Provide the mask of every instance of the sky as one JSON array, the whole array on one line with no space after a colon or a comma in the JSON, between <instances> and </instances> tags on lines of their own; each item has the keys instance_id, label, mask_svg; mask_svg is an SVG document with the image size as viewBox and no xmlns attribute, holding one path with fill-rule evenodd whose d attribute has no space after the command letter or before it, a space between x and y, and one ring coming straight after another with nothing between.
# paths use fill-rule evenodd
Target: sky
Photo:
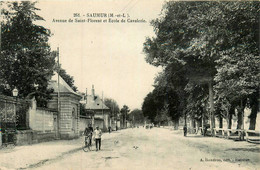
<instances>
[{"instance_id":1,"label":"sky","mask_svg":"<svg viewBox=\"0 0 260 170\"><path fill-rule=\"evenodd\" d=\"M49 41L52 49L55 50L59 47L60 57L60 63L67 73L74 77L75 84L80 92L85 92L87 87L88 93L91 93L92 84L94 85L96 94L101 97L103 92L103 97L115 99L121 108L124 104L129 105L130 109L141 108L144 99L147 94L153 90L153 86L154 78L161 69L150 65L145 60L145 55L143 52L143 45L145 38L154 36L154 31L149 22L153 19L158 18L165 0L85 0L45 1L41 0L36 6L42 10L36 12L46 20L38 23L51 30L53 34ZM125 14L130 19L142 19L146 21L145 23L127 23L111 23L112 22L103 23L103 19L108 19L107 17L101 18L87 17L87 14L100 13L113 14L113 19L117 19L120 21L127 18L122 16L115 17L115 15L121 15ZM102 19L102 23L91 23L86 21L88 19ZM75 22L75 18L83 20L86 22ZM68 20L65 22L53 22L53 20ZM80 14L80 17L74 17L74 13ZM74 22L68 22L69 18Z\"/></svg>"}]
</instances>

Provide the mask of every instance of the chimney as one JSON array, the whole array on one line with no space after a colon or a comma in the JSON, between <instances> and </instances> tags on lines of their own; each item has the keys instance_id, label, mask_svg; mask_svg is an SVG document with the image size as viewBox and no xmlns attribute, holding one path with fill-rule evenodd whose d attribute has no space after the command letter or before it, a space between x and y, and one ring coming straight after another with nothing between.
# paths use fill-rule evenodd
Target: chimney
<instances>
[{"instance_id":1,"label":"chimney","mask_svg":"<svg viewBox=\"0 0 260 170\"><path fill-rule=\"evenodd\" d=\"M92 91L93 101L95 98L95 94L94 85L92 85Z\"/></svg>"}]
</instances>

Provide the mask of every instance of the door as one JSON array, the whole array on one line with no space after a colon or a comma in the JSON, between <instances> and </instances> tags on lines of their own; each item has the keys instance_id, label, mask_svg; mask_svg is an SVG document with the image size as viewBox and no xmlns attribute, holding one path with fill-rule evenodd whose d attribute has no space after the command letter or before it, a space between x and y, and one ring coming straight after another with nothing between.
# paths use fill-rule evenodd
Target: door
<instances>
[{"instance_id":1,"label":"door","mask_svg":"<svg viewBox=\"0 0 260 170\"><path fill-rule=\"evenodd\" d=\"M58 129L57 125L58 127L57 119L57 115L53 115L53 120L54 118L53 123L54 123L53 126L54 126L55 138L58 138Z\"/></svg>"},{"instance_id":2,"label":"door","mask_svg":"<svg viewBox=\"0 0 260 170\"><path fill-rule=\"evenodd\" d=\"M77 131L77 109L74 107L73 106L72 113L72 129L75 135L77 133L76 129Z\"/></svg>"}]
</instances>

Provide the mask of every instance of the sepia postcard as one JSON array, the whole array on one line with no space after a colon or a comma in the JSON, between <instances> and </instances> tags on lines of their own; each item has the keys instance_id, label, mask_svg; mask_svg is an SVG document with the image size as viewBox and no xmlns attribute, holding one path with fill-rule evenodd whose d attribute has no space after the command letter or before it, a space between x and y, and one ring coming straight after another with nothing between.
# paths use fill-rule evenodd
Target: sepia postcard
<instances>
[{"instance_id":1,"label":"sepia postcard","mask_svg":"<svg viewBox=\"0 0 260 170\"><path fill-rule=\"evenodd\" d=\"M197 170L204 169L229 170L260 169L260 147L259 66L260 62L259 51L259 20L260 5L259 1L185 1L143 0L65 0L7 1L1 0L0 71L0 170L13 169L66 170L96 169L101 170Z\"/></svg>"}]
</instances>

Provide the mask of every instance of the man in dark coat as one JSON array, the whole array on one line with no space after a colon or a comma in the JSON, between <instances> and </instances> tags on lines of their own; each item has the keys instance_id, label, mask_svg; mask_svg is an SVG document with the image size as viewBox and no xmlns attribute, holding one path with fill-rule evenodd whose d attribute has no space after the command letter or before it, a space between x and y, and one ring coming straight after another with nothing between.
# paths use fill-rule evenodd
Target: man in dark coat
<instances>
[{"instance_id":1,"label":"man in dark coat","mask_svg":"<svg viewBox=\"0 0 260 170\"><path fill-rule=\"evenodd\" d=\"M184 132L184 136L187 136L187 126L185 124L183 128Z\"/></svg>"}]
</instances>

